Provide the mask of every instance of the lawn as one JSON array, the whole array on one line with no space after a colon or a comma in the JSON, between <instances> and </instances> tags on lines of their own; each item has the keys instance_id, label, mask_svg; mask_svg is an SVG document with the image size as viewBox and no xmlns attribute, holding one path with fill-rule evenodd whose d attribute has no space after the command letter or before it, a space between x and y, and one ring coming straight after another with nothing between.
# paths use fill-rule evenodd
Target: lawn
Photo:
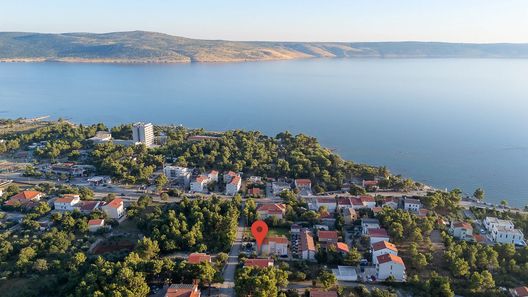
<instances>
[{"instance_id":1,"label":"lawn","mask_svg":"<svg viewBox=\"0 0 528 297\"><path fill-rule=\"evenodd\" d=\"M283 236L288 238L289 240L290 236L290 229L286 228L279 228L271 227L273 228L269 228L267 236L268 237ZM248 227L244 232L244 238L253 238L253 236L251 235L251 231Z\"/></svg>"}]
</instances>

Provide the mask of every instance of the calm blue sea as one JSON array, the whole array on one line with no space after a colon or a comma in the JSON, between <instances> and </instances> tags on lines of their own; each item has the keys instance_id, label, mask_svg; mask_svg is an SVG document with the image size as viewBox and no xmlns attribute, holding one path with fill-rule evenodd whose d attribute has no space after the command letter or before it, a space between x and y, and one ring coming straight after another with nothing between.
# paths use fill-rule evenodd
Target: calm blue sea
<instances>
[{"instance_id":1,"label":"calm blue sea","mask_svg":"<svg viewBox=\"0 0 528 297\"><path fill-rule=\"evenodd\" d=\"M315 60L220 64L151 65L64 64L58 63L0 64L0 117L31 117L45 115L67 118L80 123L104 122L108 125L138 121L149 121L160 124L173 123L191 127L203 127L210 130L253 129L272 134L285 130L317 136L324 145L335 149L344 157L358 162L385 165L393 171L441 188L462 188L466 193L483 186L489 201L509 200L511 205L522 206L528 204L528 60L459 59Z\"/></svg>"}]
</instances>

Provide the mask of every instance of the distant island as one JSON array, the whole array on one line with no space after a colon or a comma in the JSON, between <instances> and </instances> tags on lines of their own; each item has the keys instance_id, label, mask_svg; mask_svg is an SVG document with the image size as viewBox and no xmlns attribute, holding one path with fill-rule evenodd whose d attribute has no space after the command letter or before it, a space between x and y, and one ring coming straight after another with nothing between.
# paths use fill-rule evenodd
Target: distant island
<instances>
[{"instance_id":1,"label":"distant island","mask_svg":"<svg viewBox=\"0 0 528 297\"><path fill-rule=\"evenodd\" d=\"M229 62L283 60L313 58L528 58L528 44L511 44L507 43L481 44L430 42L255 42L192 39L154 32L134 31L100 34L90 33L74 33L52 34L13 32L0 32L0 62L51 62L122 63L180 63L203 62Z\"/></svg>"}]
</instances>

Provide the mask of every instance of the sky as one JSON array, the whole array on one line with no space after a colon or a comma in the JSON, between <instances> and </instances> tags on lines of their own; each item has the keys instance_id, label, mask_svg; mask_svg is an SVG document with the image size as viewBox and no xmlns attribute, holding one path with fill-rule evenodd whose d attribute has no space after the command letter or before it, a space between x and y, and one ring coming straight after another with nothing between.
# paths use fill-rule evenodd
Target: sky
<instances>
[{"instance_id":1,"label":"sky","mask_svg":"<svg viewBox=\"0 0 528 297\"><path fill-rule=\"evenodd\" d=\"M58 33L63 32L107 32L140 30L161 32L184 37L207 39L280 41L433 41L490 43L501 42L528 43L528 0L271 0L261 1L239 0L67 0L0 0L0 31L16 31Z\"/></svg>"}]
</instances>

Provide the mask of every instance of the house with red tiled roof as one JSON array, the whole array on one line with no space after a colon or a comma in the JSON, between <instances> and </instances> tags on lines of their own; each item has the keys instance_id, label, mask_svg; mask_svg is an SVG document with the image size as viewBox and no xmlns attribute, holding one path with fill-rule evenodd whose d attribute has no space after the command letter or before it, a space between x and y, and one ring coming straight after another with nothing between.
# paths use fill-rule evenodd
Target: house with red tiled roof
<instances>
[{"instance_id":1,"label":"house with red tiled roof","mask_svg":"<svg viewBox=\"0 0 528 297\"><path fill-rule=\"evenodd\" d=\"M262 255L266 255L287 256L288 254L288 240L286 237L280 236L269 236L271 237L266 237L263 242L261 248L261 253Z\"/></svg>"},{"instance_id":2,"label":"house with red tiled roof","mask_svg":"<svg viewBox=\"0 0 528 297\"><path fill-rule=\"evenodd\" d=\"M387 241L380 241L371 245L372 251L372 260L373 264L377 264L377 257L385 254L389 254L398 255L398 250L395 245Z\"/></svg>"},{"instance_id":3,"label":"house with red tiled roof","mask_svg":"<svg viewBox=\"0 0 528 297\"><path fill-rule=\"evenodd\" d=\"M55 199L54 202L54 206L55 210L64 211L73 211L76 207L77 205L80 201L80 195L76 194L66 194L61 197Z\"/></svg>"},{"instance_id":4,"label":"house with red tiled roof","mask_svg":"<svg viewBox=\"0 0 528 297\"><path fill-rule=\"evenodd\" d=\"M98 209L101 203L101 201L80 201L76 206L82 214L89 214L94 211Z\"/></svg>"},{"instance_id":5,"label":"house with red tiled roof","mask_svg":"<svg viewBox=\"0 0 528 297\"><path fill-rule=\"evenodd\" d=\"M392 276L395 281L405 281L406 279L405 265L401 257L390 253L388 254L384 254L377 257L377 262L376 266L377 278L378 281L382 281Z\"/></svg>"},{"instance_id":6,"label":"house with red tiled roof","mask_svg":"<svg viewBox=\"0 0 528 297\"><path fill-rule=\"evenodd\" d=\"M449 232L454 237L458 239L464 240L469 239L467 238L473 239L473 228L471 224L466 222L452 222Z\"/></svg>"},{"instance_id":7,"label":"house with red tiled roof","mask_svg":"<svg viewBox=\"0 0 528 297\"><path fill-rule=\"evenodd\" d=\"M366 195L363 195L359 197L361 201L361 202L365 208L372 208L376 206L376 202L374 197Z\"/></svg>"},{"instance_id":8,"label":"house with red tiled roof","mask_svg":"<svg viewBox=\"0 0 528 297\"><path fill-rule=\"evenodd\" d=\"M342 242L338 242L335 244L331 244L332 247L333 245L336 249L336 251L346 255L347 254L349 253L349 247L346 243Z\"/></svg>"},{"instance_id":9,"label":"house with red tiled roof","mask_svg":"<svg viewBox=\"0 0 528 297\"><path fill-rule=\"evenodd\" d=\"M333 231L319 230L318 233L318 240L321 245L332 244L337 244L338 240L338 235L337 231Z\"/></svg>"},{"instance_id":10,"label":"house with red tiled roof","mask_svg":"<svg viewBox=\"0 0 528 297\"><path fill-rule=\"evenodd\" d=\"M235 196L239 191L241 187L241 177L237 175L233 177L232 177L228 183L227 181L226 187L226 191L225 189L226 195Z\"/></svg>"},{"instance_id":11,"label":"house with red tiled roof","mask_svg":"<svg viewBox=\"0 0 528 297\"><path fill-rule=\"evenodd\" d=\"M383 228L372 228L367 230L367 236L369 237L371 245L377 242L382 241L390 241L389 235L388 235L387 231Z\"/></svg>"},{"instance_id":12,"label":"house with red tiled roof","mask_svg":"<svg viewBox=\"0 0 528 297\"><path fill-rule=\"evenodd\" d=\"M309 297L338 297L338 296L336 291L325 291L321 289L310 289Z\"/></svg>"},{"instance_id":13,"label":"house with red tiled roof","mask_svg":"<svg viewBox=\"0 0 528 297\"><path fill-rule=\"evenodd\" d=\"M259 188L255 187L253 188L251 188L247 190L247 194L250 196L255 197L259 197L261 195L261 191L263 191Z\"/></svg>"},{"instance_id":14,"label":"house with red tiled roof","mask_svg":"<svg viewBox=\"0 0 528 297\"><path fill-rule=\"evenodd\" d=\"M359 197L354 197L350 198L350 199L352 206L352 208L357 210L358 209L366 208L365 207L363 203Z\"/></svg>"},{"instance_id":15,"label":"house with red tiled roof","mask_svg":"<svg viewBox=\"0 0 528 297\"><path fill-rule=\"evenodd\" d=\"M330 197L319 197L315 199L315 210L317 210L321 208L322 207L326 207L329 212L335 212L337 208L337 202L336 198Z\"/></svg>"},{"instance_id":16,"label":"house with red tiled roof","mask_svg":"<svg viewBox=\"0 0 528 297\"><path fill-rule=\"evenodd\" d=\"M263 204L258 207L256 211L257 214L260 219L265 219L271 217L275 217L278 219L282 219L286 211L286 206L287 205L278 203L272 204L267 203L269 204Z\"/></svg>"},{"instance_id":17,"label":"house with red tiled roof","mask_svg":"<svg viewBox=\"0 0 528 297\"><path fill-rule=\"evenodd\" d=\"M225 183L229 183L233 177L238 176L238 174L232 171L229 171L223 174L223 180Z\"/></svg>"},{"instance_id":18,"label":"house with red tiled roof","mask_svg":"<svg viewBox=\"0 0 528 297\"><path fill-rule=\"evenodd\" d=\"M91 232L95 232L101 228L105 227L104 226L104 219L92 219L88 221L88 230Z\"/></svg>"},{"instance_id":19,"label":"house with red tiled roof","mask_svg":"<svg viewBox=\"0 0 528 297\"><path fill-rule=\"evenodd\" d=\"M313 237L312 233L307 229L301 229L299 239L300 244L299 249L299 255L300 253L302 259L307 260L314 260L315 258L316 248Z\"/></svg>"},{"instance_id":20,"label":"house with red tiled roof","mask_svg":"<svg viewBox=\"0 0 528 297\"><path fill-rule=\"evenodd\" d=\"M198 287L198 285L196 282L193 284L174 284L170 285L165 294L164 297L200 297L201 293Z\"/></svg>"},{"instance_id":21,"label":"house with red tiled roof","mask_svg":"<svg viewBox=\"0 0 528 297\"><path fill-rule=\"evenodd\" d=\"M124 203L122 199L118 198L115 199L107 203L101 207L102 210L109 218L114 219L119 219L125 215Z\"/></svg>"},{"instance_id":22,"label":"house with red tiled roof","mask_svg":"<svg viewBox=\"0 0 528 297\"><path fill-rule=\"evenodd\" d=\"M8 206L22 206L31 207L35 205L44 195L45 194L37 191L23 191L13 196L7 201L4 204Z\"/></svg>"},{"instance_id":23,"label":"house with red tiled roof","mask_svg":"<svg viewBox=\"0 0 528 297\"><path fill-rule=\"evenodd\" d=\"M191 264L199 264L203 262L206 262L211 263L211 256L204 253L191 253L188 258L188 263Z\"/></svg>"},{"instance_id":24,"label":"house with red tiled roof","mask_svg":"<svg viewBox=\"0 0 528 297\"><path fill-rule=\"evenodd\" d=\"M528 287L524 286L520 287L518 287L516 288L510 289L510 292L513 297L528 297Z\"/></svg>"},{"instance_id":25,"label":"house with red tiled roof","mask_svg":"<svg viewBox=\"0 0 528 297\"><path fill-rule=\"evenodd\" d=\"M272 267L274 266L274 260L272 259L246 259L244 263L244 267L257 267L261 268Z\"/></svg>"},{"instance_id":26,"label":"house with red tiled roof","mask_svg":"<svg viewBox=\"0 0 528 297\"><path fill-rule=\"evenodd\" d=\"M377 188L379 183L377 180L363 180L362 183L363 188L373 188L373 187Z\"/></svg>"},{"instance_id":27,"label":"house with red tiled roof","mask_svg":"<svg viewBox=\"0 0 528 297\"><path fill-rule=\"evenodd\" d=\"M393 209L397 209L399 206L400 202L398 198L392 197L388 197L384 199L383 199L382 203L382 207L388 207Z\"/></svg>"}]
</instances>

